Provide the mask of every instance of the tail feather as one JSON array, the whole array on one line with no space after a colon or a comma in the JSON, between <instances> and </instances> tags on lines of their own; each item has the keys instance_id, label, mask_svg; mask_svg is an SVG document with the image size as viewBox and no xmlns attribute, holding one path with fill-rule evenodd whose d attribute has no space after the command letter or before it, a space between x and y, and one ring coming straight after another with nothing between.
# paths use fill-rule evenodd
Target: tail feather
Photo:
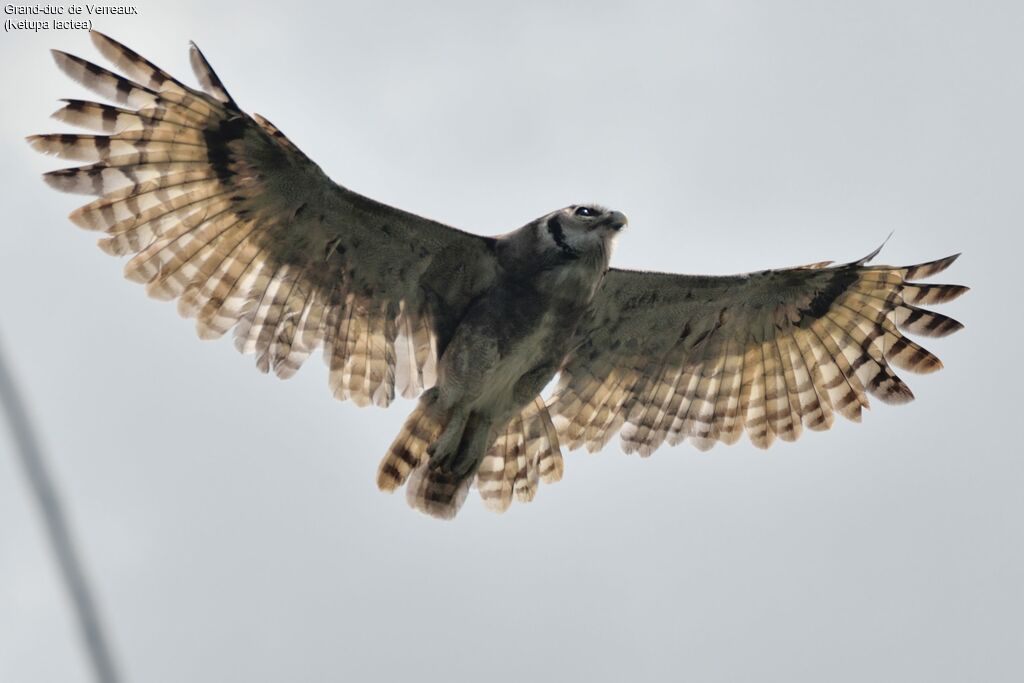
<instances>
[{"instance_id":1,"label":"tail feather","mask_svg":"<svg viewBox=\"0 0 1024 683\"><path fill-rule=\"evenodd\" d=\"M393 491L403 485L416 468L427 463L428 458L427 447L439 438L448 418L435 408L437 389L432 389L422 395L416 407L406 420L401 430L379 465L376 485L383 491Z\"/></svg>"},{"instance_id":2,"label":"tail feather","mask_svg":"<svg viewBox=\"0 0 1024 683\"><path fill-rule=\"evenodd\" d=\"M515 499L527 503L535 497L539 482L552 483L560 480L563 472L563 463L558 436L547 407L539 396L526 406L517 417L513 418L502 432L497 436L484 457L477 473L477 487L486 507L496 512L504 512Z\"/></svg>"},{"instance_id":3,"label":"tail feather","mask_svg":"<svg viewBox=\"0 0 1024 683\"><path fill-rule=\"evenodd\" d=\"M432 516L444 519L453 519L465 501L476 472L460 477L432 470L425 461L413 471L407 486L407 500L410 506Z\"/></svg>"},{"instance_id":4,"label":"tail feather","mask_svg":"<svg viewBox=\"0 0 1024 683\"><path fill-rule=\"evenodd\" d=\"M451 422L451 416L446 417L445 431L452 429L461 429L454 459L450 464L458 468L468 464L468 470L459 476L436 469L428 462L421 462L413 471L406 489L407 501L411 507L432 516L444 519L451 519L456 515L464 502L486 451L493 440L493 432L490 422L476 414L471 414L465 421Z\"/></svg>"},{"instance_id":5,"label":"tail feather","mask_svg":"<svg viewBox=\"0 0 1024 683\"><path fill-rule=\"evenodd\" d=\"M392 491L404 485L409 506L435 517L450 519L457 514L475 481L486 507L497 512L505 511L515 499L526 503L533 499L540 482L550 483L561 479L563 464L557 433L543 400L538 396L495 435L488 425L469 420L459 446L465 457L476 459L480 463L461 477L431 469L427 448L439 439L452 417L436 407L437 388L426 391L379 465L377 483L381 490Z\"/></svg>"}]
</instances>

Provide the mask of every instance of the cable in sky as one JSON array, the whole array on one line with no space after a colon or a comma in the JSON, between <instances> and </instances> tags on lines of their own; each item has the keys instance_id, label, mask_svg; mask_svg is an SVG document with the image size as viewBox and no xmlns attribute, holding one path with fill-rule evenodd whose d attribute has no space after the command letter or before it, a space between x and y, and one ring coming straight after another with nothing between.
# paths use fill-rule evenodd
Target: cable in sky
<instances>
[{"instance_id":1,"label":"cable in sky","mask_svg":"<svg viewBox=\"0 0 1024 683\"><path fill-rule=\"evenodd\" d=\"M13 377L6 364L2 346L0 346L0 400L8 419L18 455L28 484L40 512L63 579L74 607L80 631L98 683L118 683L120 679L89 583L84 572L60 498L49 471L40 445Z\"/></svg>"}]
</instances>

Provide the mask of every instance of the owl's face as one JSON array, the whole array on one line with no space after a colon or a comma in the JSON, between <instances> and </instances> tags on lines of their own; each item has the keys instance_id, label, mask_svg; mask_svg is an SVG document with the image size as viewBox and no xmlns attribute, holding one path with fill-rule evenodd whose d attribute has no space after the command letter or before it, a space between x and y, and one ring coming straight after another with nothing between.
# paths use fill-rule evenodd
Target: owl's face
<instances>
[{"instance_id":1,"label":"owl's face","mask_svg":"<svg viewBox=\"0 0 1024 683\"><path fill-rule=\"evenodd\" d=\"M546 217L543 224L547 239L553 247L568 255L581 255L599 252L607 253L618 232L626 226L628 222L624 214L594 205L572 205L551 213Z\"/></svg>"}]
</instances>

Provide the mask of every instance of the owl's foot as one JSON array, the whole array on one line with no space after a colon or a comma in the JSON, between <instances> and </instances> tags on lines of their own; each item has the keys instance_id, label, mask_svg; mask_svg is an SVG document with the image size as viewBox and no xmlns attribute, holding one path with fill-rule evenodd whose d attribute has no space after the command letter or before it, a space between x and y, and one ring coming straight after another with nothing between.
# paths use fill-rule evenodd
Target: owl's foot
<instances>
[{"instance_id":1,"label":"owl's foot","mask_svg":"<svg viewBox=\"0 0 1024 683\"><path fill-rule=\"evenodd\" d=\"M457 449L445 452L438 450L433 453L430 453L429 468L434 471L460 478L468 474L472 470L475 463L474 459L470 457L466 457L465 453Z\"/></svg>"},{"instance_id":2,"label":"owl's foot","mask_svg":"<svg viewBox=\"0 0 1024 683\"><path fill-rule=\"evenodd\" d=\"M429 458L429 467L433 470L448 474L458 474L460 469L459 447L462 440L468 417L465 412L456 412L451 417L438 440L428 446L427 451Z\"/></svg>"},{"instance_id":3,"label":"owl's foot","mask_svg":"<svg viewBox=\"0 0 1024 683\"><path fill-rule=\"evenodd\" d=\"M489 443L490 425L477 414L473 412L470 416L457 415L451 420L439 439L427 449L430 458L429 465L431 470L461 478L470 475L480 462Z\"/></svg>"}]
</instances>

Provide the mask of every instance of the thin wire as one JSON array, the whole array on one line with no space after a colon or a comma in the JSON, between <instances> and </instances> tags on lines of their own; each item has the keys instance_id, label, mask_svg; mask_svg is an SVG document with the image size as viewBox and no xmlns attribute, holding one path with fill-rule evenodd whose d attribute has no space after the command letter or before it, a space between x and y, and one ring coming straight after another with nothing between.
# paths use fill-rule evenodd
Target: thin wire
<instances>
[{"instance_id":1,"label":"thin wire","mask_svg":"<svg viewBox=\"0 0 1024 683\"><path fill-rule=\"evenodd\" d=\"M116 683L120 680L93 596L82 566L59 494L48 470L45 458L12 375L7 368L2 347L0 347L0 402L5 410L25 476L44 521L45 527L63 579L73 604L82 638L98 683Z\"/></svg>"}]
</instances>

